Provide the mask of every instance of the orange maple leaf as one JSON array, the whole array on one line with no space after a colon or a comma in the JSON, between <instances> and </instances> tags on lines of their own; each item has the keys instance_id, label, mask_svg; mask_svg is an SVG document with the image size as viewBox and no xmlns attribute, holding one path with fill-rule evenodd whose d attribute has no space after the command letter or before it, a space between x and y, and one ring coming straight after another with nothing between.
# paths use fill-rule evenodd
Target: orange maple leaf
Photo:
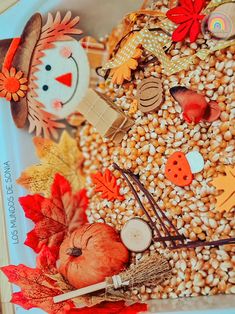
<instances>
[{"instance_id":1,"label":"orange maple leaf","mask_svg":"<svg viewBox=\"0 0 235 314\"><path fill-rule=\"evenodd\" d=\"M136 49L133 49L133 54L131 58L118 67L112 68L110 72L110 77L112 77L112 83L115 84L121 85L122 84L124 80L130 81L131 79L132 70L136 70L138 66L138 63L137 58L138 60L141 56L143 52L142 49L138 48L134 48ZM127 44L137 35L133 34L135 35L130 36L126 42L125 44Z\"/></svg>"},{"instance_id":2,"label":"orange maple leaf","mask_svg":"<svg viewBox=\"0 0 235 314\"><path fill-rule=\"evenodd\" d=\"M92 180L93 182L96 186L95 191L98 192L102 192L101 196L103 199L107 199L110 201L112 201L116 199L122 201L124 200L124 198L120 193L120 187L121 186L117 185L117 180L116 178L109 169L106 169L103 175L101 172L92 175Z\"/></svg>"},{"instance_id":3,"label":"orange maple leaf","mask_svg":"<svg viewBox=\"0 0 235 314\"><path fill-rule=\"evenodd\" d=\"M216 210L222 212L231 210L235 205L235 167L227 166L226 165L225 170L226 175L220 175L216 178L214 178L212 182L213 186L215 186L217 190L223 190L223 193L218 196L217 197Z\"/></svg>"},{"instance_id":4,"label":"orange maple leaf","mask_svg":"<svg viewBox=\"0 0 235 314\"><path fill-rule=\"evenodd\" d=\"M11 302L21 306L27 310L34 308L40 308L48 313L53 314L63 314L67 310L74 307L73 301L62 302L55 305L52 298L62 293L55 285L55 282L51 279L47 277L43 270L38 268L30 268L22 264L17 266L13 265L6 266L1 268L1 270L8 278L9 282L19 286L22 291L13 293Z\"/></svg>"}]
</instances>

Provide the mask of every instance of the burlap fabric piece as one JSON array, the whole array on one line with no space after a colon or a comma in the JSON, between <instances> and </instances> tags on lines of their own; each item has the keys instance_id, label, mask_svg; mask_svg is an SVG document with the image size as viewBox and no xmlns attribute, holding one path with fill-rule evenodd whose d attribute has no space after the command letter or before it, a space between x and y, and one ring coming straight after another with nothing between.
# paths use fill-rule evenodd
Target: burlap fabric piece
<instances>
[{"instance_id":1,"label":"burlap fabric piece","mask_svg":"<svg viewBox=\"0 0 235 314\"><path fill-rule=\"evenodd\" d=\"M134 124L134 121L132 120L116 107L112 101L104 95L93 90L89 89L86 95L83 100L79 105L78 109L80 113L84 115L88 122L90 122L101 136L108 138L118 144L120 143L125 135Z\"/></svg>"}]
</instances>

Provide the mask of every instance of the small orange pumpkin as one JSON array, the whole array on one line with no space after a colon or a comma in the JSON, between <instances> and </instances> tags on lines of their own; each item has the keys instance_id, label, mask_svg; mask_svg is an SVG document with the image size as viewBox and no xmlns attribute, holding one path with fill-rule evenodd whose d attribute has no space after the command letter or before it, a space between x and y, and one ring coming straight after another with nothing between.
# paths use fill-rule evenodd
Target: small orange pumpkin
<instances>
[{"instance_id":1,"label":"small orange pumpkin","mask_svg":"<svg viewBox=\"0 0 235 314\"><path fill-rule=\"evenodd\" d=\"M102 223L95 223L93 224L87 224L76 230L68 237L64 240L60 248L60 256L59 271L69 282L73 286L78 289L87 286L103 281L107 277L114 275L122 271L129 259L129 253L125 246L123 245L117 232L109 225Z\"/></svg>"}]
</instances>

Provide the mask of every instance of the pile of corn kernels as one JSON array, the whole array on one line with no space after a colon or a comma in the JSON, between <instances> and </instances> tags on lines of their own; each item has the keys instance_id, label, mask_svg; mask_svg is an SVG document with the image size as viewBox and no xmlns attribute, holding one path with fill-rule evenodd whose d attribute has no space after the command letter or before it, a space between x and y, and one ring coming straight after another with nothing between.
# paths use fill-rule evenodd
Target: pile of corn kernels
<instances>
[{"instance_id":1,"label":"pile of corn kernels","mask_svg":"<svg viewBox=\"0 0 235 314\"><path fill-rule=\"evenodd\" d=\"M162 68L158 61L148 64L144 69L136 71L133 80L120 86L113 86L109 79L99 88L115 101L116 106L122 109L126 114L134 119L135 124L125 137L120 145L115 146L111 141L102 139L92 126L87 123L78 130L78 141L85 158L84 171L87 177L86 187L90 198L90 203L88 214L90 222L104 222L110 224L120 231L126 222L131 218L137 216L146 219L145 215L138 205L132 193L118 171L113 171L121 187L121 194L125 195L125 200L111 202L102 199L98 193L94 193L94 187L90 178L91 174L108 168L113 170L112 165L115 161L121 168L129 169L139 176L140 180L181 233L190 240L214 240L231 237L235 237L235 220L234 209L229 212L221 213L215 210L216 197L219 193L211 184L212 179L223 173L226 165L234 165L235 161L235 61L235 45L226 49L218 51L211 55L204 61L197 59L187 70L168 77L162 73ZM235 248L231 245L209 248L184 249L172 252L163 248L160 243L154 243L144 254L156 250L168 258L173 270L172 278L160 286L153 288L145 286L138 290L133 290L133 297L137 300L144 300L159 298L173 298L203 295L214 295L222 293L235 293ZM170 95L169 88L181 85L205 95L207 101L214 100L219 104L222 112L220 118L212 123L201 123L194 125L187 124L183 119L181 107ZM193 150L198 150L203 156L205 163L204 170L195 175L192 185L182 188L174 185L165 178L164 172L167 159L176 149L186 153ZM158 112L148 114L144 114L137 110L136 88L141 79L154 76L162 79L164 90L164 102ZM195 43L184 42L175 44L168 54L173 60L183 56L194 55L199 49L210 47L211 41L210 37L201 35ZM157 3L159 9L166 10L167 1ZM132 262L140 259L143 254L132 255ZM145 207L150 208L147 200L141 195ZM150 212L155 220L154 214Z\"/></svg>"}]
</instances>

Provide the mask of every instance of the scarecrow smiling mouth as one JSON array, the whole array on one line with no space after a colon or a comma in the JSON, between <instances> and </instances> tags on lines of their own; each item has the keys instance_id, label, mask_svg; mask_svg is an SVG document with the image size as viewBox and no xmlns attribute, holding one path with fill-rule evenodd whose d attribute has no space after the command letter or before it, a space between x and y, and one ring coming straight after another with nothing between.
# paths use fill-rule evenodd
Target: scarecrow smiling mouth
<instances>
[{"instance_id":1,"label":"scarecrow smiling mouth","mask_svg":"<svg viewBox=\"0 0 235 314\"><path fill-rule=\"evenodd\" d=\"M63 102L61 102L61 105L62 107L69 103L74 97L77 91L78 86L79 82L79 69L78 64L75 58L74 59L72 52L68 58L69 59L70 59L74 62L76 69L77 76L76 78L75 87L73 92L71 96L67 101Z\"/></svg>"}]
</instances>

